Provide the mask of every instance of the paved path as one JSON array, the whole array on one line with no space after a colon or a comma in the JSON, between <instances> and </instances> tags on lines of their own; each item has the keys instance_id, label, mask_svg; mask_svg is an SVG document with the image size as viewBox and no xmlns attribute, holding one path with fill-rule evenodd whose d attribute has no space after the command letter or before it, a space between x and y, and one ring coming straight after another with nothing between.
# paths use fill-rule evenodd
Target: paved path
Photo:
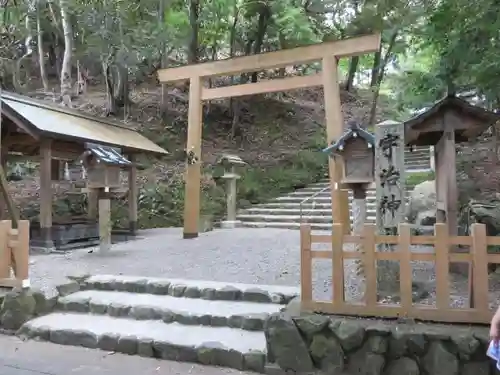
<instances>
[{"instance_id":1,"label":"paved path","mask_svg":"<svg viewBox=\"0 0 500 375\"><path fill-rule=\"evenodd\" d=\"M14 337L0 335L0 374L5 375L109 375L251 375L252 373L242 372L231 369L205 366L176 362L131 356L77 347L63 346L44 342L28 341L24 342Z\"/></svg>"}]
</instances>

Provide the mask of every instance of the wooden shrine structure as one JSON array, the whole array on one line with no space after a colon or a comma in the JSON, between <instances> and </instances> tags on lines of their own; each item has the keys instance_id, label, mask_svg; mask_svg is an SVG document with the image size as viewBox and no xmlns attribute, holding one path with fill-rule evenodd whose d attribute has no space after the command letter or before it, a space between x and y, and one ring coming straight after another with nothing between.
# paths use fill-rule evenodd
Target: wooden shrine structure
<instances>
[{"instance_id":1,"label":"wooden shrine structure","mask_svg":"<svg viewBox=\"0 0 500 375\"><path fill-rule=\"evenodd\" d=\"M200 209L201 161L202 120L202 104L204 100L209 100L276 92L318 86L323 87L325 108L327 138L329 143L341 137L344 131L344 123L340 98L338 72L338 60L343 57L350 57L379 51L381 40L380 34L376 34L342 40L236 58L159 70L158 76L161 83L189 80L188 134L187 138L186 157L187 164L183 238L194 238L198 236ZM305 63L321 61L323 71L317 74L214 88L206 88L204 82L207 78L225 75L232 75ZM343 164L340 156L329 158L329 171L332 196L332 215L335 223L349 223L348 200L347 190L341 190L341 181L343 174Z\"/></svg>"},{"instance_id":2,"label":"wooden shrine structure","mask_svg":"<svg viewBox=\"0 0 500 375\"><path fill-rule=\"evenodd\" d=\"M470 140L479 135L500 119L500 115L469 103L453 94L449 94L429 108L404 123L405 145L410 146L434 146L436 194L437 200L437 213L436 218L438 223L447 223L450 236L457 235L458 223L458 192L456 180L456 144Z\"/></svg>"},{"instance_id":3,"label":"wooden shrine structure","mask_svg":"<svg viewBox=\"0 0 500 375\"><path fill-rule=\"evenodd\" d=\"M3 166L10 160L14 161L20 158L39 162L40 184L40 238L32 240L32 247L44 249L54 249L52 236L53 218L52 206L53 198L53 182L58 182L62 163L79 161L82 157L87 164L90 186L80 191L88 195L88 218L95 220L97 216L97 200L103 198L104 192L108 193L119 186L119 169L123 169L128 175L129 224L131 233L137 230L137 187L136 182L137 172L136 157L140 154L164 155L168 152L134 130L118 123L52 104L18 95L2 92L1 97L2 108L1 145L0 159ZM107 205L102 205L107 208L107 212L100 212L109 222L109 196ZM123 159L118 163L108 157L114 153ZM101 152L99 158L91 159L89 155ZM107 231L112 226L108 221Z\"/></svg>"}]
</instances>

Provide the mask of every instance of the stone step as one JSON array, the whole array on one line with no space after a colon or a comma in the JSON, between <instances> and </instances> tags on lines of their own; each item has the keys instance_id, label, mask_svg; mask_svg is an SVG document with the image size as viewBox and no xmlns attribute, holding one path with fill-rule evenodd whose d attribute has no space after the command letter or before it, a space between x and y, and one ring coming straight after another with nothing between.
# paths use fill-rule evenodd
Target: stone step
<instances>
[{"instance_id":1,"label":"stone step","mask_svg":"<svg viewBox=\"0 0 500 375\"><path fill-rule=\"evenodd\" d=\"M241 227L250 228L264 228L287 229L300 229L301 222L278 222L280 221L266 222L242 221L240 225ZM332 223L306 223L309 224L312 230L323 231L331 231L332 227ZM375 223L375 217L369 219L365 222L370 223Z\"/></svg>"},{"instance_id":2,"label":"stone step","mask_svg":"<svg viewBox=\"0 0 500 375\"><path fill-rule=\"evenodd\" d=\"M262 208L251 208L241 212L241 214L250 215L296 215L319 216L331 216L332 212L331 208L322 209L320 208L303 208L302 210L298 209L274 208L276 209ZM371 209L367 209L367 213L373 213L375 216L375 204L371 205Z\"/></svg>"},{"instance_id":3,"label":"stone step","mask_svg":"<svg viewBox=\"0 0 500 375\"><path fill-rule=\"evenodd\" d=\"M290 193L287 195L275 198L274 200L282 200L288 198L296 198L304 200L304 199L309 198L313 200L318 199L324 198L331 199L331 192L328 190L326 190L315 194L311 194L310 192L297 191ZM368 200L376 198L376 191L367 191L367 195L366 195ZM352 200L353 198L352 194L349 194L349 199ZM406 196L410 196L410 192L406 191Z\"/></svg>"},{"instance_id":4,"label":"stone step","mask_svg":"<svg viewBox=\"0 0 500 375\"><path fill-rule=\"evenodd\" d=\"M134 276L114 275L95 275L86 279L83 290L96 290L130 292L139 294L144 293L156 295L169 295L175 297L200 298L206 300L239 301L285 304L300 294L300 289L296 287L284 286L218 282L213 281L178 279L172 279Z\"/></svg>"},{"instance_id":5,"label":"stone step","mask_svg":"<svg viewBox=\"0 0 500 375\"><path fill-rule=\"evenodd\" d=\"M297 203L275 202L266 203L254 206L254 208L273 209L293 209L298 210L302 207L303 210L320 209L329 209L331 213L331 202L325 203L319 203L315 202L314 204L309 201L301 205L298 201ZM249 209L245 210L246 211ZM240 211L243 212L245 211Z\"/></svg>"},{"instance_id":6,"label":"stone step","mask_svg":"<svg viewBox=\"0 0 500 375\"><path fill-rule=\"evenodd\" d=\"M427 160L420 161L422 160L413 160L415 161L410 161L406 163L405 164L405 168L408 169L412 169L416 167L420 167L423 168L428 167L430 166L430 162L429 160L425 161Z\"/></svg>"},{"instance_id":7,"label":"stone step","mask_svg":"<svg viewBox=\"0 0 500 375\"><path fill-rule=\"evenodd\" d=\"M244 222L294 222L298 223L302 222L315 223L332 223L332 218L330 214L330 216L296 215L268 215L260 214L258 215L242 214L237 216L237 220ZM367 220L371 222L376 220L374 215L368 215ZM352 222L353 218L351 215L350 219Z\"/></svg>"},{"instance_id":8,"label":"stone step","mask_svg":"<svg viewBox=\"0 0 500 375\"><path fill-rule=\"evenodd\" d=\"M265 303L240 301L206 300L198 298L176 297L165 295L142 294L126 292L88 290L71 294L58 300L58 310L74 313L88 313L118 317L123 317L136 320L161 320L166 323L176 322L187 325L198 325L219 327L224 326L252 331L263 330L265 320L271 314L279 311L284 306L276 303Z\"/></svg>"},{"instance_id":9,"label":"stone step","mask_svg":"<svg viewBox=\"0 0 500 375\"><path fill-rule=\"evenodd\" d=\"M99 348L107 351L186 362L195 362L208 365L218 365L243 370L263 372L266 359L266 340L263 332L254 332L228 327L188 326L173 322L167 324L159 320L137 320L98 315L57 312L30 320L21 327L19 334L25 337L47 340L57 344L79 346L90 348Z\"/></svg>"}]
</instances>

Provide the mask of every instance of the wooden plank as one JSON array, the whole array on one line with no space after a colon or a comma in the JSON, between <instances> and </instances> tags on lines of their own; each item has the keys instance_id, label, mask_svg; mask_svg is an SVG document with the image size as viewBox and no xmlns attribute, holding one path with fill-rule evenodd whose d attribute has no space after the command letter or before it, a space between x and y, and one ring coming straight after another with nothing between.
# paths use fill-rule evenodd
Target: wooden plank
<instances>
[{"instance_id":1,"label":"wooden plank","mask_svg":"<svg viewBox=\"0 0 500 375\"><path fill-rule=\"evenodd\" d=\"M339 139L343 133L343 116L340 95L338 75L338 64L335 56L323 57L322 64L325 115L327 139L328 144L333 141ZM332 209L332 214L333 222L342 224L343 226L350 225L350 222L342 222L345 218L342 214L344 207L348 203L346 195L341 193L339 187L343 174L343 162L340 156L334 157L329 157L329 176L331 189Z\"/></svg>"},{"instance_id":2,"label":"wooden plank","mask_svg":"<svg viewBox=\"0 0 500 375\"><path fill-rule=\"evenodd\" d=\"M377 273L375 257L375 240L376 226L373 224L365 224L363 228L363 256L365 276L365 283L366 285L364 298L367 308L377 305Z\"/></svg>"},{"instance_id":3,"label":"wooden plank","mask_svg":"<svg viewBox=\"0 0 500 375\"><path fill-rule=\"evenodd\" d=\"M18 228L18 233L17 246L11 250L13 254L15 267L14 271L16 279L20 280L21 282L25 280L29 280L29 265L30 231L30 222L27 220L20 220Z\"/></svg>"},{"instance_id":4,"label":"wooden plank","mask_svg":"<svg viewBox=\"0 0 500 375\"><path fill-rule=\"evenodd\" d=\"M411 236L411 245L435 245L435 237L430 235L419 235L417 236ZM457 245L470 246L472 243L472 237L468 236L455 236L449 238L450 245ZM381 243L393 245L397 245L399 242L398 236L384 235L376 235L375 238L376 243ZM330 235L312 235L312 243L331 243ZM344 243L348 243L359 244L363 241L362 237L354 235L344 235ZM500 237L488 237L487 240L489 246L491 242L497 241L494 239L498 238L498 245L500 245Z\"/></svg>"},{"instance_id":5,"label":"wooden plank","mask_svg":"<svg viewBox=\"0 0 500 375\"><path fill-rule=\"evenodd\" d=\"M487 238L487 245L490 246L500 246L500 236L496 237L490 236L488 237Z\"/></svg>"},{"instance_id":6,"label":"wooden plank","mask_svg":"<svg viewBox=\"0 0 500 375\"><path fill-rule=\"evenodd\" d=\"M489 254L487 255L488 263L496 264L500 264L500 254Z\"/></svg>"},{"instance_id":7,"label":"wooden plank","mask_svg":"<svg viewBox=\"0 0 500 375\"><path fill-rule=\"evenodd\" d=\"M10 194L8 190L8 181L7 181L4 169L0 162L0 187L1 193L6 203L10 218L11 218L13 227L16 227L19 220L19 213Z\"/></svg>"},{"instance_id":8,"label":"wooden plank","mask_svg":"<svg viewBox=\"0 0 500 375\"><path fill-rule=\"evenodd\" d=\"M436 305L438 309L446 310L449 309L450 296L449 289L449 253L448 230L447 224L439 223L435 225L435 234L436 234L435 251L436 257L435 262L436 286Z\"/></svg>"},{"instance_id":9,"label":"wooden plank","mask_svg":"<svg viewBox=\"0 0 500 375\"><path fill-rule=\"evenodd\" d=\"M128 191L129 225L129 229L131 233L135 234L138 228L138 197L137 174L137 169L135 161L135 155L130 155L129 159L133 164L128 171Z\"/></svg>"},{"instance_id":10,"label":"wooden plank","mask_svg":"<svg viewBox=\"0 0 500 375\"><path fill-rule=\"evenodd\" d=\"M439 309L430 307L423 305L416 305L408 312L408 317L422 320L449 323L468 323L489 324L494 313L481 311L475 309ZM403 308L397 305L379 304L370 308L362 304L345 304L338 306L330 302L316 301L301 306L304 311L311 311L331 314L353 316L396 318L400 317Z\"/></svg>"},{"instance_id":11,"label":"wooden plank","mask_svg":"<svg viewBox=\"0 0 500 375\"><path fill-rule=\"evenodd\" d=\"M40 155L41 159L40 164L40 225L43 241L48 242L52 240L51 236L52 218L52 201L53 197L52 192L51 165L52 153L52 145L50 139L42 139L40 149Z\"/></svg>"},{"instance_id":12,"label":"wooden plank","mask_svg":"<svg viewBox=\"0 0 500 375\"><path fill-rule=\"evenodd\" d=\"M11 278L7 278L3 279L0 279L0 287L11 288L22 287L23 285L22 280Z\"/></svg>"},{"instance_id":13,"label":"wooden plank","mask_svg":"<svg viewBox=\"0 0 500 375\"><path fill-rule=\"evenodd\" d=\"M332 251L332 279L333 289L332 287L333 294L332 298L333 302L336 306L340 306L344 304L345 300L344 291L344 263L343 254L345 253L343 250L343 237L344 229L342 224L338 223L334 223L332 226L332 233L331 237Z\"/></svg>"},{"instance_id":14,"label":"wooden plank","mask_svg":"<svg viewBox=\"0 0 500 375\"><path fill-rule=\"evenodd\" d=\"M410 247L411 241L411 227L407 224L399 224L399 239L398 250L400 257L400 282L401 304L402 311L406 317L409 314L413 303L412 294L413 296L412 284L413 276L411 263L412 255Z\"/></svg>"},{"instance_id":15,"label":"wooden plank","mask_svg":"<svg viewBox=\"0 0 500 375\"><path fill-rule=\"evenodd\" d=\"M269 80L259 82L214 88L202 88L202 100L210 100L224 98L277 92L317 86L322 86L322 74L313 74L315 75L301 76L281 79Z\"/></svg>"},{"instance_id":16,"label":"wooden plank","mask_svg":"<svg viewBox=\"0 0 500 375\"><path fill-rule=\"evenodd\" d=\"M11 226L11 222L3 219L0 223L0 279L5 279L10 278L11 268L11 251L7 244L9 237L8 232Z\"/></svg>"},{"instance_id":17,"label":"wooden plank","mask_svg":"<svg viewBox=\"0 0 500 375\"><path fill-rule=\"evenodd\" d=\"M346 57L364 54L379 51L381 40L380 34L374 34L336 41L277 51L248 56L238 57L230 59L185 66L167 69L161 69L157 72L160 83L180 81L196 77L207 77L219 75L232 75L237 73L241 73L275 68L293 64L301 64L319 60L326 56Z\"/></svg>"},{"instance_id":18,"label":"wooden plank","mask_svg":"<svg viewBox=\"0 0 500 375\"><path fill-rule=\"evenodd\" d=\"M301 255L301 263L300 267L301 271L301 302L308 302L312 301L312 268L311 245L311 229L310 225L306 224L301 224L300 229L300 237L301 245L300 249Z\"/></svg>"},{"instance_id":19,"label":"wooden plank","mask_svg":"<svg viewBox=\"0 0 500 375\"><path fill-rule=\"evenodd\" d=\"M473 256L472 271L469 276L472 280L473 307L479 310L486 312L489 310L489 296L488 291L489 287L488 276L488 265L486 239L486 225L474 223L471 227L471 232L473 241L473 245L471 247L471 252Z\"/></svg>"},{"instance_id":20,"label":"wooden plank","mask_svg":"<svg viewBox=\"0 0 500 375\"><path fill-rule=\"evenodd\" d=\"M184 224L183 237L187 239L198 237L199 220L200 210L201 164L201 150L202 128L202 104L201 97L202 83L200 78L191 78L190 84L188 118L187 151L188 153L192 151L198 160L193 163L186 163L186 175L185 179L186 183L185 190Z\"/></svg>"}]
</instances>

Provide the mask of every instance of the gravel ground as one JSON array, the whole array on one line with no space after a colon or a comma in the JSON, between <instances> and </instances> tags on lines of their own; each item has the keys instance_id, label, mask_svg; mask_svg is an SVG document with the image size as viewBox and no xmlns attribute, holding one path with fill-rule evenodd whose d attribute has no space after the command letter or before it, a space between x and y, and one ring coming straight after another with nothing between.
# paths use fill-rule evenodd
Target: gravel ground
<instances>
[{"instance_id":1,"label":"gravel ground","mask_svg":"<svg viewBox=\"0 0 500 375\"><path fill-rule=\"evenodd\" d=\"M233 282L298 286L300 282L300 239L298 230L240 228L229 230L217 230L202 234L195 240L182 240L182 228L167 228L149 230L141 232L141 239L114 245L109 255L100 255L96 249L89 253L90 249L74 250L64 254L36 255L31 257L30 277L32 285L47 290L65 281L65 276L77 273L104 274L116 274L178 278ZM332 296L331 265L330 260L318 260L313 262L313 297L319 300L330 301ZM346 300L360 300L363 289L364 279L355 275L355 266L353 261L344 261L345 275ZM427 262L413 262L413 281L430 282L430 296L420 303L434 305L435 295L433 281L435 277L433 263ZM467 278L460 276L452 276L450 281L451 303L454 307L464 306L467 302ZM495 306L500 300L500 284L498 275L493 274L490 283L490 303ZM414 246L412 252L433 252L432 247ZM329 244L317 244L313 249L327 249Z\"/></svg>"}]
</instances>

